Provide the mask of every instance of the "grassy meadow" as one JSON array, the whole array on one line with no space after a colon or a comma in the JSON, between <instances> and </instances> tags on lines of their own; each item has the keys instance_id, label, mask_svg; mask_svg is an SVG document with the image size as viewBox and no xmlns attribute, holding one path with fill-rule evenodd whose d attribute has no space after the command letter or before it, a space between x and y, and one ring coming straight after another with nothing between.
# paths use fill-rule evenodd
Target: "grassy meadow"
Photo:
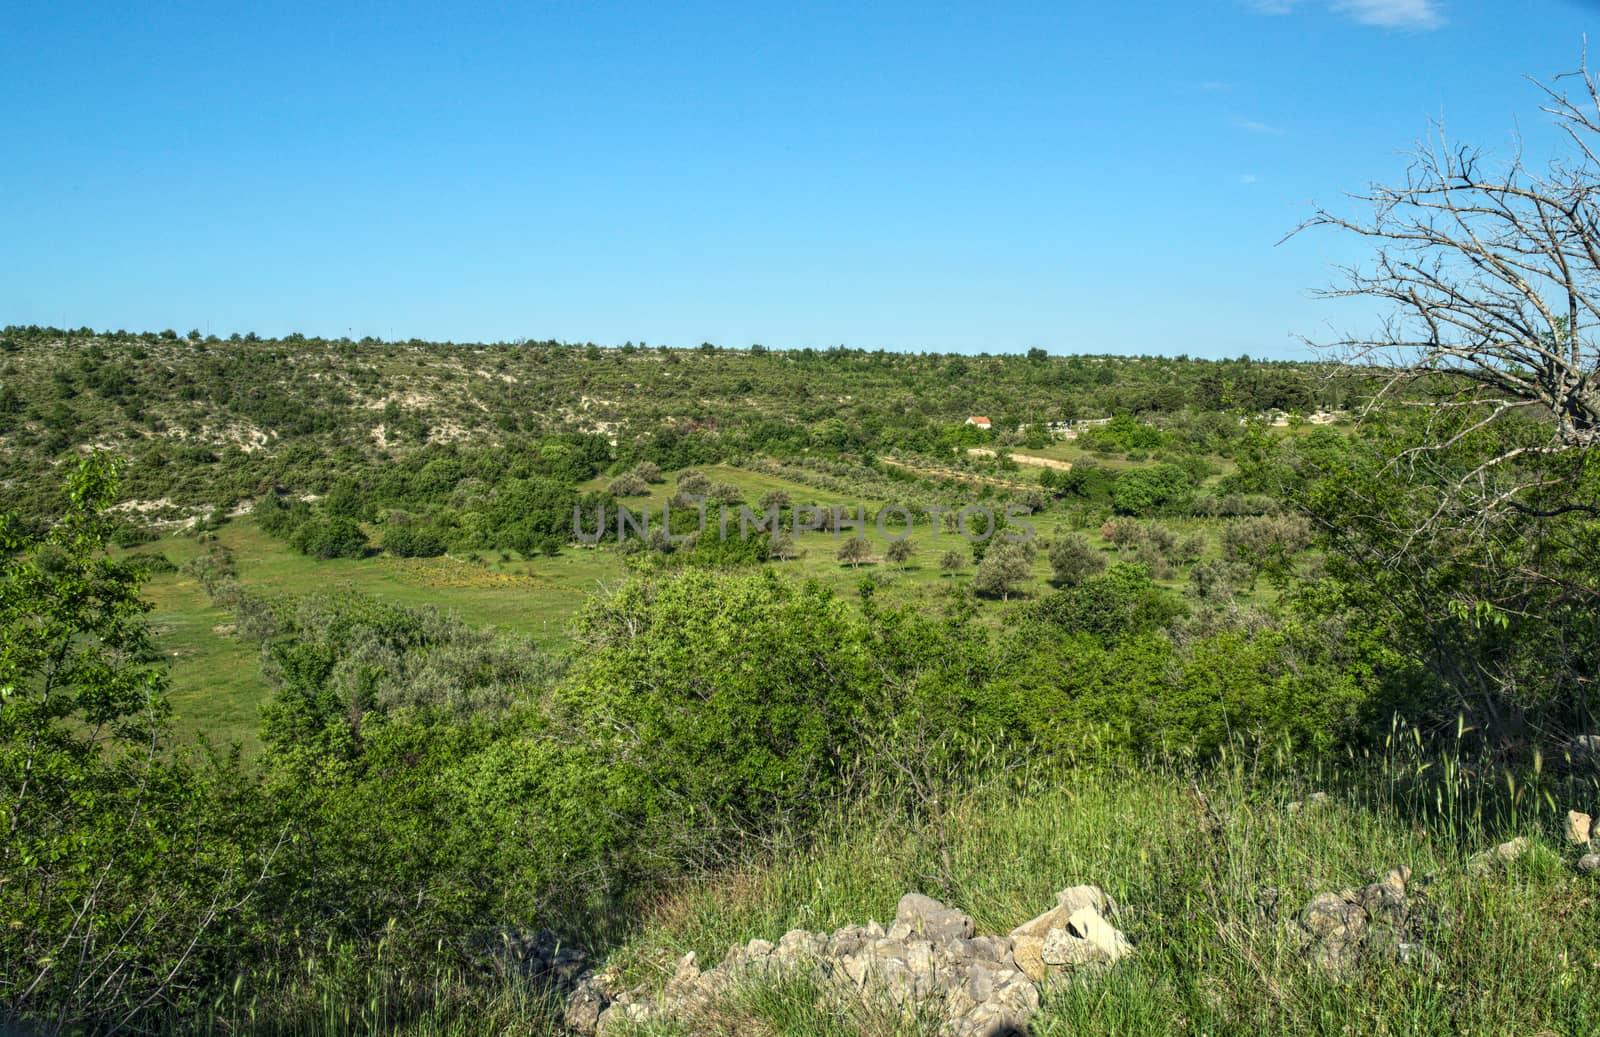
<instances>
[{"instance_id":1,"label":"grassy meadow","mask_svg":"<svg viewBox=\"0 0 1600 1037\"><path fill-rule=\"evenodd\" d=\"M560 651L567 643L571 618L588 597L620 582L627 574L624 557L612 546L569 545L556 556L523 556L511 551L460 552L436 558L404 559L376 553L358 559L314 559L263 533L247 514L202 535L180 530L137 550L164 554L180 571L155 575L146 586L158 644L170 662L171 702L180 730L254 749L258 738L259 707L268 692L261 676L258 649L234 635L232 614L211 604L202 583L183 567L216 545L231 550L239 578L246 588L275 597L297 598L320 591L349 590L407 606L429 606L458 615L467 622L529 637L545 647ZM884 555L887 544L870 518L863 534L871 546L868 559L854 566L836 558L840 538L823 531L804 532L796 539L797 556L768 563L780 571L824 583L840 595L851 595L863 578L893 599L933 610L948 607L950 590L971 585L972 564L953 571L940 568L941 557L952 549L967 556L969 545L957 534L917 526L912 533L913 554L903 563L890 563ZM735 486L752 505L768 492L782 491L796 502L864 504L870 513L890 500L837 494L783 478L729 464L701 468L711 480ZM1041 546L1066 533L1081 533L1112 561L1119 556L1094 522L1077 522L1060 507L1031 517ZM1033 558L1031 575L1009 602L982 602L980 620L994 626L1011 607L1049 592L1052 571L1044 550ZM647 508L655 523L674 491L670 479L623 503L636 513ZM1179 536L1214 533L1215 521L1183 517L1165 522ZM1037 481L1040 469L1026 466L1005 474L1010 481ZM964 482L949 492L954 506L977 500ZM1032 452L1080 462L1086 455L1069 445L1063 450ZM1180 590L1185 576L1181 570L1164 584ZM1250 596L1263 600L1272 593L1263 583ZM602 489L608 480L600 477L579 489ZM708 530L715 531L715 511L708 514Z\"/></svg>"}]
</instances>

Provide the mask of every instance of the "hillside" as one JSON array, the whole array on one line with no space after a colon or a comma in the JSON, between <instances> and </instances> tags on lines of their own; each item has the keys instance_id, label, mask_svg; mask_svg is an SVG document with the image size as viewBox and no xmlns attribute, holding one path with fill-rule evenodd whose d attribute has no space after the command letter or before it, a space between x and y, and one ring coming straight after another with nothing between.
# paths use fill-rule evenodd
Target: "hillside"
<instances>
[{"instance_id":1,"label":"hillside","mask_svg":"<svg viewBox=\"0 0 1600 1037\"><path fill-rule=\"evenodd\" d=\"M1534 485L1520 508L1474 513L1458 477L1543 431L1537 414L1442 431L1422 402L1451 387L1436 378L1369 408L1366 382L1298 365L1102 357L969 357L554 346L230 341L8 328L0 361L4 500L0 720L20 883L0 882L0 991L21 1018L154 1032L999 1033L1505 1032L1535 1025L1570 1033L1590 1009L1594 858L1577 819L1593 811L1594 520L1580 502L1593 470Z\"/></svg>"}]
</instances>

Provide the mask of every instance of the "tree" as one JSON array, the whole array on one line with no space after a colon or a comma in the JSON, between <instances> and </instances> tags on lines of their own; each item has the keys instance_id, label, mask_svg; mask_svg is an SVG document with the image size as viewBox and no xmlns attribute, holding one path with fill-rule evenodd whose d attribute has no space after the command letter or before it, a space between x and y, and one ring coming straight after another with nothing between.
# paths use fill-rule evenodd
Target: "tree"
<instances>
[{"instance_id":1,"label":"tree","mask_svg":"<svg viewBox=\"0 0 1600 1037\"><path fill-rule=\"evenodd\" d=\"M886 550L886 556L891 563L903 568L912 556L914 552L914 548L909 538L890 542Z\"/></svg>"},{"instance_id":2,"label":"tree","mask_svg":"<svg viewBox=\"0 0 1600 1037\"><path fill-rule=\"evenodd\" d=\"M1106 559L1083 535L1071 534L1058 539L1051 547L1048 555L1056 583L1070 587L1077 584L1087 577L1097 574L1106 567Z\"/></svg>"},{"instance_id":3,"label":"tree","mask_svg":"<svg viewBox=\"0 0 1600 1037\"><path fill-rule=\"evenodd\" d=\"M342 517L319 517L308 520L297 528L292 538L293 545L303 553L320 560L339 558L358 558L364 555L369 545L365 534L357 523L350 519Z\"/></svg>"},{"instance_id":4,"label":"tree","mask_svg":"<svg viewBox=\"0 0 1600 1037\"><path fill-rule=\"evenodd\" d=\"M1461 716L1501 740L1590 729L1600 708L1593 677L1600 640L1600 560L1596 556L1596 519L1600 517L1600 346L1600 81L1584 67L1541 86L1543 111L1565 134L1555 159L1534 165L1517 148L1500 163L1437 132L1416 148L1406 179L1356 196L1371 212L1355 218L1319 208L1302 227L1330 227L1372 242L1373 258L1326 295L1380 301L1391 311L1381 331L1327 344L1352 370L1376 382L1357 437L1347 445L1309 438L1292 448L1290 485L1329 549L1328 566L1367 625L1419 662L1426 679L1412 681L1410 707L1443 727Z\"/></svg>"},{"instance_id":5,"label":"tree","mask_svg":"<svg viewBox=\"0 0 1600 1037\"><path fill-rule=\"evenodd\" d=\"M104 552L112 523L103 510L115 499L116 466L102 454L81 460L69 478L67 510L43 532L27 533L9 515L0 515L0 831L0 918L0 1000L7 1020L43 1016L52 1032L120 1030L152 1004L179 1013L199 1011L192 994L195 970L220 944L218 931L251 894L267 861L227 841L219 788L249 803L251 781L241 774L198 769L164 742L168 712L164 696L166 678L143 618L150 606L137 595L144 568L136 559L113 560Z\"/></svg>"},{"instance_id":6,"label":"tree","mask_svg":"<svg viewBox=\"0 0 1600 1037\"><path fill-rule=\"evenodd\" d=\"M1159 464L1150 467L1131 469L1118 476L1111 490L1112 501L1118 513L1136 516L1146 516L1161 511L1179 510L1192 499L1193 491L1188 475L1182 468L1171 464Z\"/></svg>"},{"instance_id":7,"label":"tree","mask_svg":"<svg viewBox=\"0 0 1600 1037\"><path fill-rule=\"evenodd\" d=\"M1251 588L1261 573L1265 573L1283 583L1293 571L1294 557L1311 545L1311 524L1305 517L1297 515L1283 515L1235 519L1224 524L1221 536L1221 548L1226 559L1243 567L1250 575Z\"/></svg>"},{"instance_id":8,"label":"tree","mask_svg":"<svg viewBox=\"0 0 1600 1037\"><path fill-rule=\"evenodd\" d=\"M1455 479L1452 490L1488 513L1504 507L1569 508L1600 516L1600 503L1576 500L1527 504L1524 496L1559 482L1571 489L1571 474L1540 462L1600 446L1600 350L1594 332L1600 325L1600 89L1600 79L1584 68L1541 87L1545 102L1540 109L1564 130L1570 153L1537 170L1525 163L1519 147L1502 166L1491 165L1483 151L1452 143L1441 130L1415 149L1406 181L1394 188L1378 185L1356 199L1372 206L1369 218L1351 218L1321 208L1301 227L1331 227L1361 236L1376 244L1370 267L1346 269L1346 283L1325 295L1380 300L1394 309L1381 335L1332 343L1347 360L1383 381L1374 402L1420 389L1430 398L1420 402L1442 414L1457 410L1472 413L1473 421L1446 426L1402 456L1414 462L1424 452L1440 450L1509 414L1533 415L1544 431L1536 441L1512 443ZM1564 91L1568 79L1581 85L1576 100Z\"/></svg>"},{"instance_id":9,"label":"tree","mask_svg":"<svg viewBox=\"0 0 1600 1037\"><path fill-rule=\"evenodd\" d=\"M1000 542L987 551L974 576L974 587L981 593L1008 600L1011 594L1016 592L1018 585L1027 579L1031 572L1032 550L1028 545L1008 542Z\"/></svg>"},{"instance_id":10,"label":"tree","mask_svg":"<svg viewBox=\"0 0 1600 1037\"><path fill-rule=\"evenodd\" d=\"M958 550L952 549L946 551L941 557L939 562L940 568L949 574L954 574L967 566L969 557Z\"/></svg>"},{"instance_id":11,"label":"tree","mask_svg":"<svg viewBox=\"0 0 1600 1037\"><path fill-rule=\"evenodd\" d=\"M839 561L849 564L855 568L868 559L870 553L868 545L864 538L852 536L843 540L837 552L837 557Z\"/></svg>"}]
</instances>

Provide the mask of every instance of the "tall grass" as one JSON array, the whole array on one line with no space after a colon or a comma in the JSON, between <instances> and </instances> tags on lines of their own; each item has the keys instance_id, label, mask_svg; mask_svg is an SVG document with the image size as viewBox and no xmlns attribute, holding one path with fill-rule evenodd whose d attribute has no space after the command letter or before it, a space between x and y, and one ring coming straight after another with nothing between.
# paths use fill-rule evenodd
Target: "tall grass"
<instances>
[{"instance_id":1,"label":"tall grass","mask_svg":"<svg viewBox=\"0 0 1600 1037\"><path fill-rule=\"evenodd\" d=\"M1496 763L1469 753L1469 730L1441 748L1397 722L1383 747L1334 759L1299 760L1284 747L1240 744L1202 767L1177 758L1134 767L1059 760L1006 769L991 760L964 776L922 774L913 765L891 765L830 814L820 829L759 847L620 908L609 940L592 933L602 959L630 984L661 985L686 950L713 964L736 942L891 918L897 899L910 889L940 897L972 913L981 932L1004 932L1052 905L1054 890L1076 883L1097 883L1124 907L1121 924L1140 949L1134 958L1092 981L1051 986L1034 1028L1037 1034L1589 1034L1600 1019L1600 918L1595 881L1574 871L1577 850L1559 839L1566 810L1600 805L1600 784L1574 760ZM326 945L275 972L251 976L219 995L209 1032L283 1034L560 1032L549 996L489 967L401 961ZM1292 921L1313 893L1361 885L1402 864L1413 869L1412 901L1426 916L1431 966L1375 962L1337 980L1307 964ZM791 979L783 984L743 989L700 1027L718 1032L787 1034L919 1032L922 1023L830 1007L813 982ZM1486 878L1470 878L1463 865L1472 854L1518 834L1529 837L1534 851ZM669 1025L649 1033L689 1032Z\"/></svg>"}]
</instances>

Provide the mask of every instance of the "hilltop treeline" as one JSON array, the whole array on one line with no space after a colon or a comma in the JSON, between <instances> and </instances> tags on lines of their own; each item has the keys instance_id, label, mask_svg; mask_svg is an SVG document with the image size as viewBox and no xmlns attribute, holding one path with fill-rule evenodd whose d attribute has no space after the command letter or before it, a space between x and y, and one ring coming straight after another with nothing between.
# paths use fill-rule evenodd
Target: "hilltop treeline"
<instances>
[{"instance_id":1,"label":"hilltop treeline","mask_svg":"<svg viewBox=\"0 0 1600 1037\"><path fill-rule=\"evenodd\" d=\"M473 344L209 336L10 327L0 333L0 451L6 459L5 506L29 511L45 465L73 450L99 445L131 460L122 481L128 495L225 508L274 487L300 494L327 493L337 476L433 446L491 444L541 459L569 483L606 467L613 461L582 441L585 435L616 445L615 462L651 461L669 470L748 454L795 456L818 453L942 455L980 442L1047 443L1046 424L1114 416L1175 418L1179 415L1253 415L1273 409L1301 413L1342 407L1360 386L1326 376L1311 364L1147 358L906 354L857 350L679 349L532 342ZM962 424L974 414L992 419L992 434ZM548 456L571 450L577 460Z\"/></svg>"}]
</instances>

